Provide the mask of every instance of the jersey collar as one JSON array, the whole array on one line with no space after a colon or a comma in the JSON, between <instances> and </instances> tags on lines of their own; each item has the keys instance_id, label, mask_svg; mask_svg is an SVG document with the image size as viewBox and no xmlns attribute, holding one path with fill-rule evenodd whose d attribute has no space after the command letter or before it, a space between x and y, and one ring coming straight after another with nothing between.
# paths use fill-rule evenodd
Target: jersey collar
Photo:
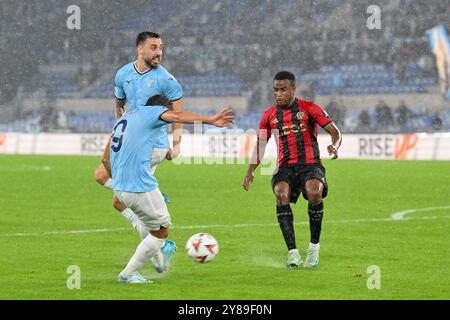
<instances>
[{"instance_id":1,"label":"jersey collar","mask_svg":"<svg viewBox=\"0 0 450 320\"><path fill-rule=\"evenodd\" d=\"M145 72L141 72L137 69L136 62L137 61L133 62L133 66L135 70L139 75L143 75L151 71L157 69L155 68L151 68Z\"/></svg>"},{"instance_id":2,"label":"jersey collar","mask_svg":"<svg viewBox=\"0 0 450 320\"><path fill-rule=\"evenodd\" d=\"M286 109L292 109L295 105L299 104L299 100L296 96L294 99L294 102L290 105L286 107L280 107L277 105L276 104L277 108Z\"/></svg>"}]
</instances>

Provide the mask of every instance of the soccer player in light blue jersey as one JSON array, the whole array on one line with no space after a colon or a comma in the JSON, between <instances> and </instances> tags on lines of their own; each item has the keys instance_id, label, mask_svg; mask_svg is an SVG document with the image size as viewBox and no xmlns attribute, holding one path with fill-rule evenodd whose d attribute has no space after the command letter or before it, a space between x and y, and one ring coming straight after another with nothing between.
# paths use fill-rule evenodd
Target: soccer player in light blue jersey
<instances>
[{"instance_id":1,"label":"soccer player in light blue jersey","mask_svg":"<svg viewBox=\"0 0 450 320\"><path fill-rule=\"evenodd\" d=\"M136 107L144 105L150 97L159 94L166 96L172 103L174 111L182 111L182 88L178 82L164 67L160 65L163 49L163 44L159 35L149 31L139 33L136 40L137 56L137 60L127 64L117 71L115 78L116 119L120 118L125 111L125 104L127 103L128 112L132 112ZM152 174L155 172L157 165L165 159L172 160L179 154L181 138L182 124L177 123L173 123L173 145L171 150L169 146L168 136L166 126L161 126L159 135L155 142L152 151L152 162L150 163ZM133 226L140 234L141 238L145 237L146 233L140 233L139 226L134 223L136 219L134 212L115 200L114 206ZM111 189L112 183L111 177L108 174L103 165L96 169L95 175L97 182L106 187Z\"/></svg>"},{"instance_id":2,"label":"soccer player in light blue jersey","mask_svg":"<svg viewBox=\"0 0 450 320\"><path fill-rule=\"evenodd\" d=\"M153 175L150 166L152 159L152 151L157 142L160 133L160 129L168 123L187 123L200 122L214 125L218 127L226 127L234 123L231 109L226 109L213 116L204 116L193 113L183 112L172 110L169 100L160 94L150 98L145 105L137 106L123 115L115 124L111 138L105 150L102 162L112 179L112 186L116 198L134 212L148 233L138 246L134 254L126 266L119 275L118 281L126 283L151 283L137 271L151 261L158 272L164 272L167 268L173 251L165 256L161 250L165 243L171 223L171 219L162 195L158 188L157 181Z\"/></svg>"}]
</instances>

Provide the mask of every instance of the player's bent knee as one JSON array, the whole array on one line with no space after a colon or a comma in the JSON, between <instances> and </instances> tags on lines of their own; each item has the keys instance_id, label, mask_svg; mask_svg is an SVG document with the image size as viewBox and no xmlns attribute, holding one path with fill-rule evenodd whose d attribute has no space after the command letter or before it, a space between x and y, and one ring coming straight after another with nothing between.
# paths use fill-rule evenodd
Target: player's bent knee
<instances>
[{"instance_id":1,"label":"player's bent knee","mask_svg":"<svg viewBox=\"0 0 450 320\"><path fill-rule=\"evenodd\" d=\"M314 204L319 203L322 201L322 190L308 190L307 193L307 197L309 202Z\"/></svg>"},{"instance_id":2,"label":"player's bent knee","mask_svg":"<svg viewBox=\"0 0 450 320\"><path fill-rule=\"evenodd\" d=\"M125 205L121 202L115 197L113 197L113 206L117 211L122 212L127 208L126 205Z\"/></svg>"},{"instance_id":3,"label":"player's bent knee","mask_svg":"<svg viewBox=\"0 0 450 320\"><path fill-rule=\"evenodd\" d=\"M101 167L100 167L95 170L95 179L99 184L104 185L109 178L109 176L105 169Z\"/></svg>"},{"instance_id":4,"label":"player's bent knee","mask_svg":"<svg viewBox=\"0 0 450 320\"><path fill-rule=\"evenodd\" d=\"M289 193L286 191L279 191L281 192L276 192L275 195L278 201L283 202L288 201L289 199Z\"/></svg>"},{"instance_id":5,"label":"player's bent knee","mask_svg":"<svg viewBox=\"0 0 450 320\"><path fill-rule=\"evenodd\" d=\"M96 182L100 183L99 180L100 176L99 169L97 168L94 173L94 175Z\"/></svg>"},{"instance_id":6,"label":"player's bent knee","mask_svg":"<svg viewBox=\"0 0 450 320\"><path fill-rule=\"evenodd\" d=\"M277 202L280 203L289 203L290 197L290 195L289 188L282 186L276 185L274 189L274 193L277 199Z\"/></svg>"},{"instance_id":7,"label":"player's bent knee","mask_svg":"<svg viewBox=\"0 0 450 320\"><path fill-rule=\"evenodd\" d=\"M290 197L289 192L278 192L280 193L275 193L276 199L277 206L278 205L286 205L290 203Z\"/></svg>"}]
</instances>

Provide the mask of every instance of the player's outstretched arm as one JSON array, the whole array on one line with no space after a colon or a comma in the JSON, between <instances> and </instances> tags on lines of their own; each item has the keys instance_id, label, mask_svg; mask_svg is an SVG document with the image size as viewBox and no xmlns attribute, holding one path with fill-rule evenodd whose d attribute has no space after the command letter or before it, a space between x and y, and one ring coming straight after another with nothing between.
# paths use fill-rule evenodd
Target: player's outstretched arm
<instances>
[{"instance_id":1,"label":"player's outstretched arm","mask_svg":"<svg viewBox=\"0 0 450 320\"><path fill-rule=\"evenodd\" d=\"M172 131L173 141L172 148L171 148L166 156L167 161L168 160L172 160L177 157L180 153L181 149L181 143L183 124L181 123L173 122L172 125ZM174 111L181 112L183 111L183 101L184 100L180 99L172 103L173 109Z\"/></svg>"},{"instance_id":2,"label":"player's outstretched arm","mask_svg":"<svg viewBox=\"0 0 450 320\"><path fill-rule=\"evenodd\" d=\"M247 192L249 189L250 183L252 183L254 178L254 172L259 165L262 160L263 159L267 143L267 140L263 139L258 139L255 148L254 148L250 159L250 163L245 177L243 183L243 187Z\"/></svg>"},{"instance_id":3,"label":"player's outstretched arm","mask_svg":"<svg viewBox=\"0 0 450 320\"><path fill-rule=\"evenodd\" d=\"M195 113L186 112L168 111L164 112L161 116L161 119L167 122L185 123L187 124L191 123L198 122L209 124L219 127L227 127L235 123L234 119L233 112L232 108L228 108L223 110L215 115L211 116L200 115Z\"/></svg>"},{"instance_id":4,"label":"player's outstretched arm","mask_svg":"<svg viewBox=\"0 0 450 320\"><path fill-rule=\"evenodd\" d=\"M342 136L340 131L337 127L332 121L331 123L324 128L331 136L332 142L332 144L327 147L328 152L332 160L334 160L338 158L338 150L341 144L342 140Z\"/></svg>"}]
</instances>

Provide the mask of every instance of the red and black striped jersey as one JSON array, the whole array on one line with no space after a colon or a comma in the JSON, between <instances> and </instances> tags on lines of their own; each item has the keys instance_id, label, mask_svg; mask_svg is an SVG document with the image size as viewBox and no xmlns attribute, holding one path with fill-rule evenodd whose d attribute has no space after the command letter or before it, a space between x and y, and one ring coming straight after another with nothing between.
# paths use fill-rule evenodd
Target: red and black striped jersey
<instances>
[{"instance_id":1,"label":"red and black striped jersey","mask_svg":"<svg viewBox=\"0 0 450 320\"><path fill-rule=\"evenodd\" d=\"M321 163L319 148L317 140L317 124L324 128L333 121L322 107L312 102L296 98L294 104L285 108L274 105L266 110L263 115L260 124L258 134L258 139L268 140L271 136L272 129L277 137L278 155L278 166L302 164Z\"/></svg>"}]
</instances>

